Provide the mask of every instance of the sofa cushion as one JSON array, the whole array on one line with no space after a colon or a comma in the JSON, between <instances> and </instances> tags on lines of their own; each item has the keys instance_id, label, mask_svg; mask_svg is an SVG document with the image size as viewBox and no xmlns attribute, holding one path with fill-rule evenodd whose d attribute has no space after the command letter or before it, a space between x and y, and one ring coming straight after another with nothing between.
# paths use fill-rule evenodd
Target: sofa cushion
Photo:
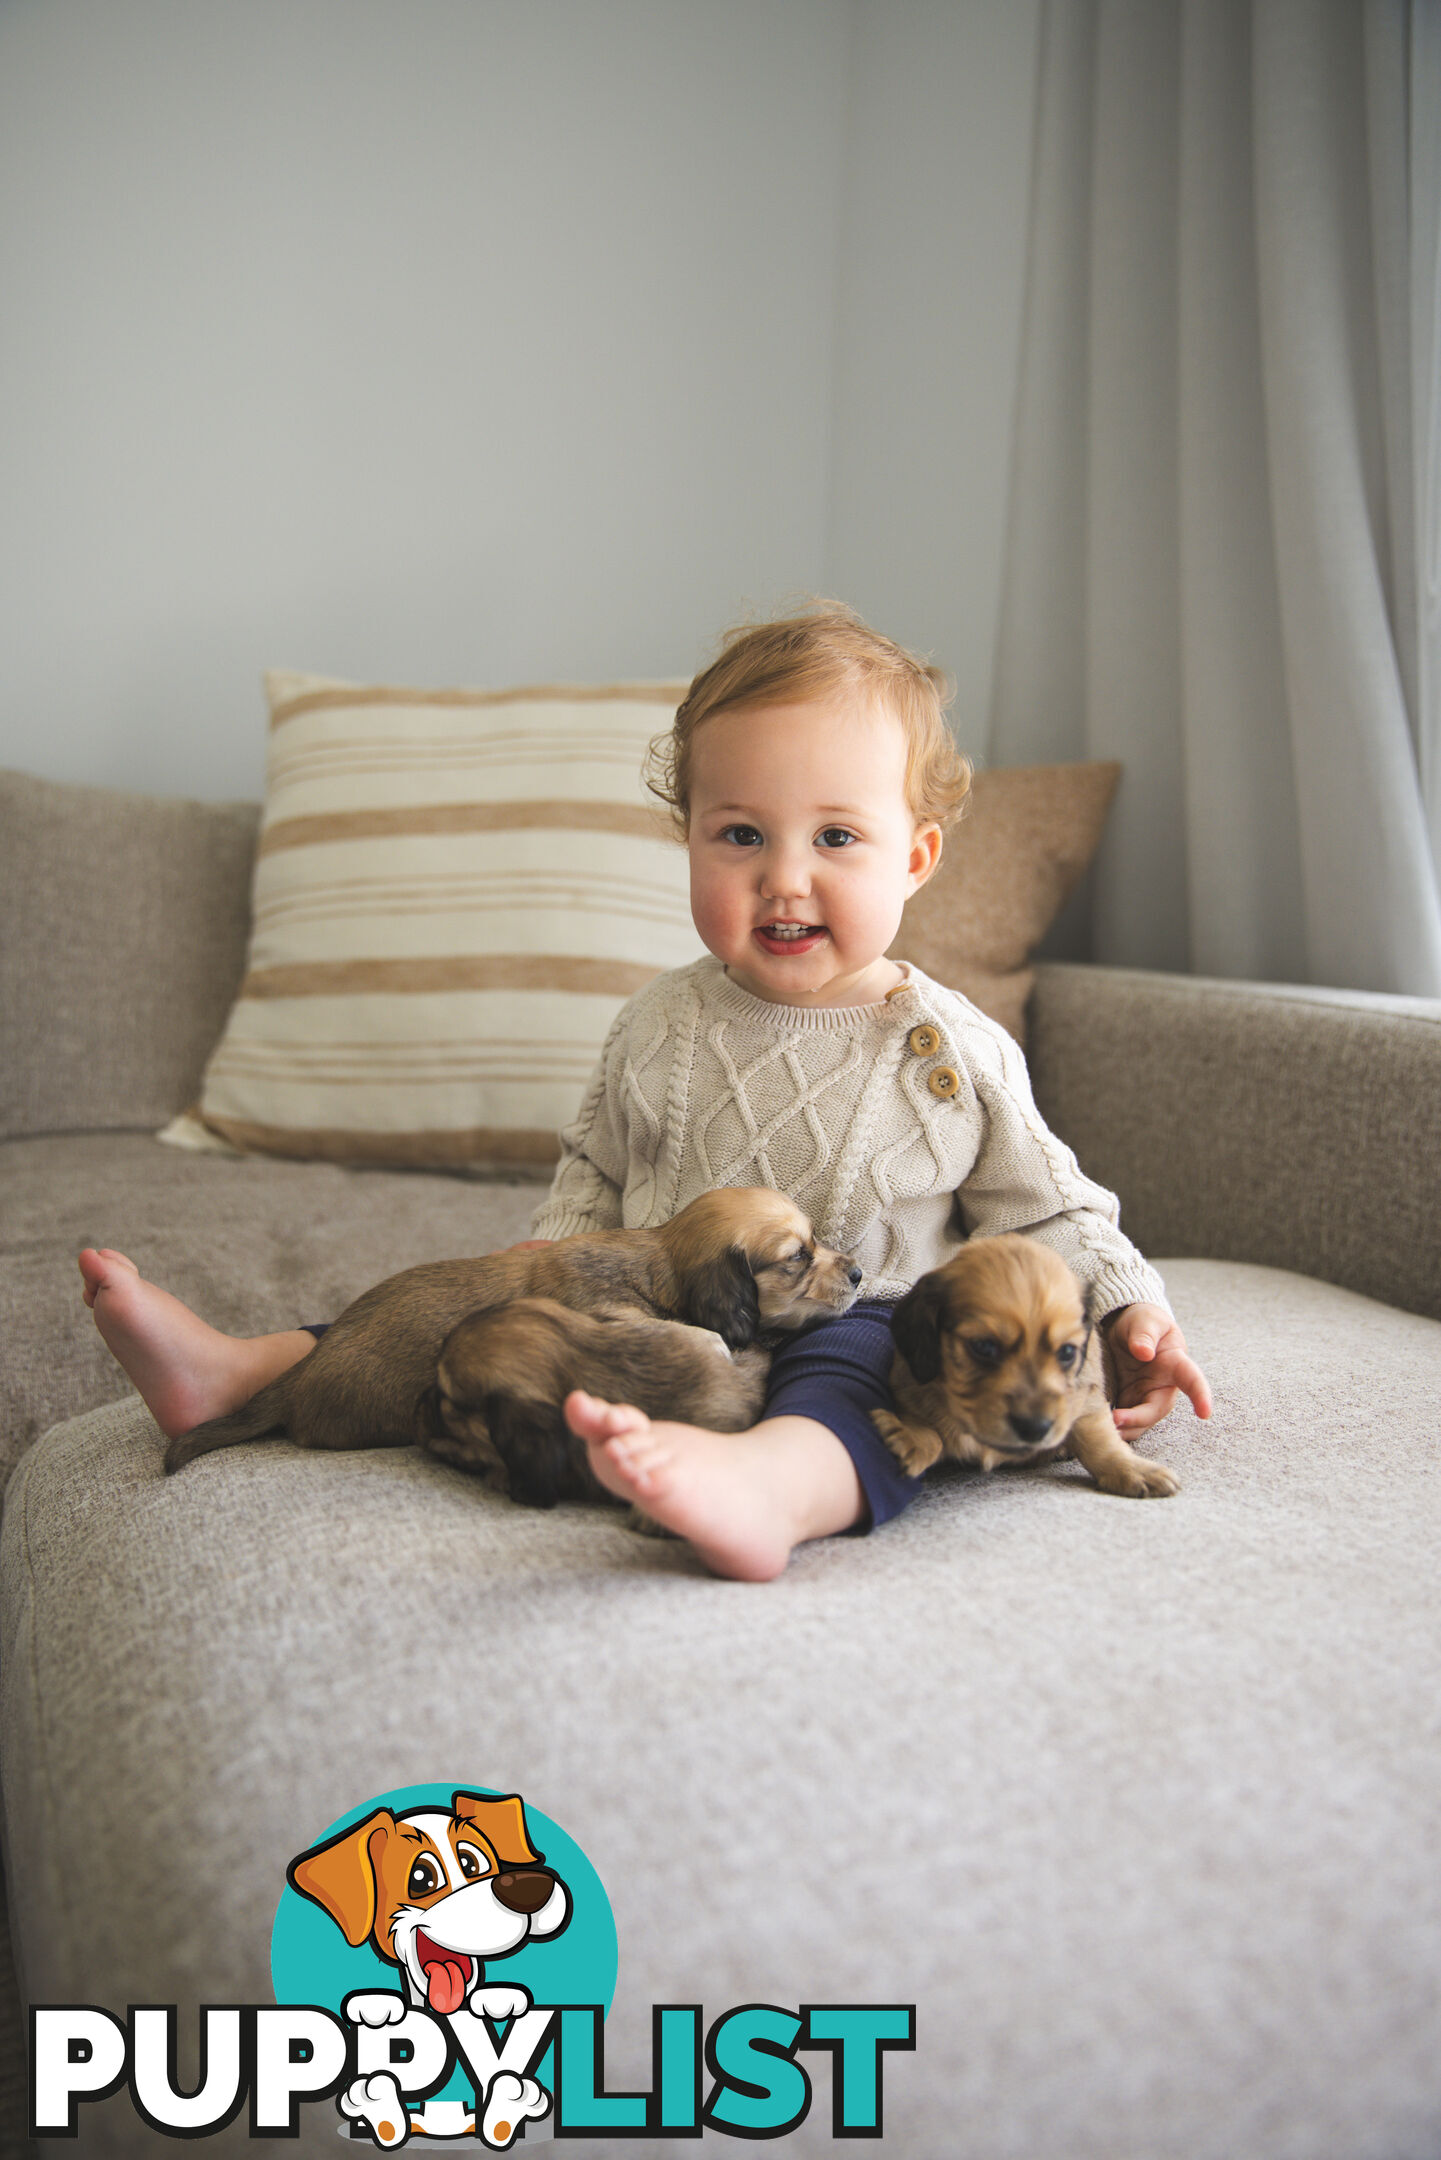
<instances>
[{"instance_id":1,"label":"sofa cushion","mask_svg":"<svg viewBox=\"0 0 1441 2160\"><path fill-rule=\"evenodd\" d=\"M0 935L0 1136L157 1127L192 1101L236 990L243 961L257 815L254 805L198 803L46 781L13 771L0 773L0 869L3 873L3 931Z\"/></svg>"},{"instance_id":2,"label":"sofa cushion","mask_svg":"<svg viewBox=\"0 0 1441 2160\"><path fill-rule=\"evenodd\" d=\"M703 951L689 916L686 863L641 775L650 739L668 727L683 684L418 691L276 672L267 678L271 707L267 793L257 852L249 958L236 1003L204 1077L200 1108L207 1126L242 1147L295 1157L426 1166L554 1162L559 1127L570 1120L620 1007L660 969L689 963Z\"/></svg>"},{"instance_id":3,"label":"sofa cushion","mask_svg":"<svg viewBox=\"0 0 1441 2160\"><path fill-rule=\"evenodd\" d=\"M1165 1272L1218 1399L1209 1429L1179 1415L1149 1443L1185 1480L1176 1499L1142 1504L1098 1496L1073 1468L1035 1478L950 1474L877 1536L811 1546L769 1587L712 1581L679 1546L635 1538L609 1510L525 1512L410 1451L318 1457L274 1441L219 1454L164 1480L158 1435L137 1405L115 1404L47 1435L12 1480L5 1511L0 1626L6 1809L22 1975L36 2001L181 2003L187 2049L196 2002L269 2001L269 1928L289 1860L346 1809L393 1787L445 1777L521 1792L588 1852L616 1908L622 1981L607 2040L608 2083L648 2082L651 2003L915 2002L918 2046L886 2067L885 2136L898 2153L986 2160L1197 2160L1213 2153L1360 2160L1431 2150L1440 2110L1441 1884L1433 1856L1441 1662L1431 1589L1440 1528L1441 1325L1281 1272L1183 1260ZM86 2114L83 2150L147 2154L154 2145L124 2097ZM823 2071L814 2108L786 2152L833 2151ZM334 2115L307 2109L301 2151L335 2151ZM104 1795L104 1833L70 1795ZM242 2121L206 2150L249 2151Z\"/></svg>"},{"instance_id":4,"label":"sofa cushion","mask_svg":"<svg viewBox=\"0 0 1441 2160\"><path fill-rule=\"evenodd\" d=\"M545 1188L540 1182L482 1182L403 1173L353 1171L326 1164L290 1165L258 1159L224 1160L164 1149L142 1134L97 1134L10 1142L0 1147L0 1481L27 1445L53 1422L125 1393L129 1384L99 1337L81 1296L75 1256L85 1244L119 1247L150 1276L230 1332L258 1333L331 1317L371 1282L422 1260L489 1250L524 1236Z\"/></svg>"}]
</instances>

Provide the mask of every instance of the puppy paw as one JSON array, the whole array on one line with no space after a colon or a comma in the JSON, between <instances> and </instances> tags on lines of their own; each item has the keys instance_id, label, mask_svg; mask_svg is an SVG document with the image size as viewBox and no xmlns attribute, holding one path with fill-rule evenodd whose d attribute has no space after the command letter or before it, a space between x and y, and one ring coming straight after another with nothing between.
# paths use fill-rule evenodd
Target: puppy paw
<instances>
[{"instance_id":1,"label":"puppy paw","mask_svg":"<svg viewBox=\"0 0 1441 2160\"><path fill-rule=\"evenodd\" d=\"M472 1997L469 2006L472 2014L481 2014L495 2022L507 2021L525 2014L532 2006L532 1997L525 1988L517 1986L490 1985L481 1987Z\"/></svg>"},{"instance_id":2,"label":"puppy paw","mask_svg":"<svg viewBox=\"0 0 1441 2160\"><path fill-rule=\"evenodd\" d=\"M543 2117L550 2109L550 2097L534 2079L502 2070L492 2080L486 2099L481 2128L485 2143L501 2149L510 2144L524 2121Z\"/></svg>"},{"instance_id":3,"label":"puppy paw","mask_svg":"<svg viewBox=\"0 0 1441 2160\"><path fill-rule=\"evenodd\" d=\"M1171 1496L1180 1489L1180 1481L1169 1468L1158 1462L1137 1456L1111 1465L1095 1479L1101 1490L1118 1496L1142 1498Z\"/></svg>"},{"instance_id":4,"label":"puppy paw","mask_svg":"<svg viewBox=\"0 0 1441 2160\"><path fill-rule=\"evenodd\" d=\"M392 1992L358 1992L345 1997L342 2013L351 2024L362 2024L374 2030L388 2025L402 2022L407 2014L407 2007L403 1996Z\"/></svg>"},{"instance_id":5,"label":"puppy paw","mask_svg":"<svg viewBox=\"0 0 1441 2160\"><path fill-rule=\"evenodd\" d=\"M338 2097L338 2107L343 2114L366 2125L378 2145L384 2149L395 2149L407 2142L410 2129L408 2114L396 2079L387 2072L379 2072L367 2077L357 2078Z\"/></svg>"},{"instance_id":6,"label":"puppy paw","mask_svg":"<svg viewBox=\"0 0 1441 2160\"><path fill-rule=\"evenodd\" d=\"M939 1436L928 1427L905 1424L886 1409L875 1408L870 1413L872 1423L908 1475L918 1476L938 1461L943 1451Z\"/></svg>"}]
</instances>

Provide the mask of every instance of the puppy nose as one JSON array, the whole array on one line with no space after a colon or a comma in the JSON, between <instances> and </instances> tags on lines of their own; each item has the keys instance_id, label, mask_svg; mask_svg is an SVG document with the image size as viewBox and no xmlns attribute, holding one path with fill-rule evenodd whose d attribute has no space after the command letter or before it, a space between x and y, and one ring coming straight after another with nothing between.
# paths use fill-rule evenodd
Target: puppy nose
<instances>
[{"instance_id":1,"label":"puppy nose","mask_svg":"<svg viewBox=\"0 0 1441 2160\"><path fill-rule=\"evenodd\" d=\"M502 1872L495 1880L494 1894L498 1902L511 1911L530 1914L540 1910L552 1893L555 1879L546 1871L527 1870Z\"/></svg>"},{"instance_id":2,"label":"puppy nose","mask_svg":"<svg viewBox=\"0 0 1441 2160\"><path fill-rule=\"evenodd\" d=\"M1052 1428L1053 1420L1045 1417L1026 1416L1019 1413L1009 1413L1007 1422L1017 1437L1025 1443L1034 1445L1044 1439Z\"/></svg>"},{"instance_id":3,"label":"puppy nose","mask_svg":"<svg viewBox=\"0 0 1441 2160\"><path fill-rule=\"evenodd\" d=\"M853 1265L848 1272L848 1280L852 1286L858 1286L863 1279L863 1272L859 1267Z\"/></svg>"}]
</instances>

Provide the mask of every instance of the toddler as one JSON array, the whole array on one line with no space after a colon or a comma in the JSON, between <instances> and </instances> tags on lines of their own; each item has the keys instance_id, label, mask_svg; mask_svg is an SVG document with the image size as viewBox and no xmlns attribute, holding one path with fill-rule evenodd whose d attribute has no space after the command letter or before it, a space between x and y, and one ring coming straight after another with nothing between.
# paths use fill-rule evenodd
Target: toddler
<instances>
[{"instance_id":1,"label":"toddler","mask_svg":"<svg viewBox=\"0 0 1441 2160\"><path fill-rule=\"evenodd\" d=\"M892 1304L970 1236L1020 1230L1049 1242L1094 1290L1118 1379L1117 1424L1129 1439L1160 1420L1183 1391L1204 1419L1210 1393L1167 1306L1161 1280L1119 1230L1115 1197L1090 1181L1036 1112L1022 1055L1008 1034L958 994L887 958L907 899L931 875L970 786L929 671L841 607L820 604L799 616L737 632L695 681L654 756L653 789L668 801L689 853L692 914L709 957L660 977L626 1005L613 1027L533 1227L539 1239L667 1221L703 1190L765 1184L786 1192L811 1217L818 1237L853 1256L866 1274L863 1302L784 1347L774 1360L762 1422L740 1436L651 1421L634 1408L572 1394L565 1413L602 1483L687 1540L713 1572L752 1581L778 1576L798 1542L883 1523L919 1490L874 1431L868 1412L887 1401ZM220 1335L113 1252L85 1252L80 1266L100 1330L168 1435L236 1406L314 1345L306 1329L246 1340Z\"/></svg>"}]
</instances>

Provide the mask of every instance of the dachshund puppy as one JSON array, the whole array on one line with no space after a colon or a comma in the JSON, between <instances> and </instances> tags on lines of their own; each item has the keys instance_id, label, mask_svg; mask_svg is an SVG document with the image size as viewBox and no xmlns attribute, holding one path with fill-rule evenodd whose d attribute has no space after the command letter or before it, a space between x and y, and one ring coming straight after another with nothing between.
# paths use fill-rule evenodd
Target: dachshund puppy
<instances>
[{"instance_id":1,"label":"dachshund puppy","mask_svg":"<svg viewBox=\"0 0 1441 2160\"><path fill-rule=\"evenodd\" d=\"M1115 1427L1104 1390L1102 1353L1088 1296L1054 1250L1025 1236L1007 1234L973 1241L946 1265L922 1277L897 1307L892 1322L896 1351L890 1378L899 1416L878 1408L871 1413L874 1424L908 1473L917 1476L946 1454L989 1471L1005 1465L1035 1466L1069 1454L1079 1460L1104 1492L1139 1498L1174 1494L1180 1483L1168 1468L1135 1455Z\"/></svg>"},{"instance_id":2,"label":"dachshund puppy","mask_svg":"<svg viewBox=\"0 0 1441 2160\"><path fill-rule=\"evenodd\" d=\"M730 1351L773 1340L847 1308L857 1294L861 1273L844 1256L816 1244L808 1219L782 1195L770 1189L723 1189L703 1195L660 1229L590 1233L528 1250L510 1249L475 1259L423 1264L381 1282L348 1307L309 1353L239 1410L203 1424L169 1443L164 1463L169 1472L212 1450L283 1431L304 1447L341 1449L412 1444L417 1438L417 1405L434 1380L441 1347L457 1324L472 1312L537 1297L603 1320L677 1319L717 1334Z\"/></svg>"},{"instance_id":3,"label":"dachshund puppy","mask_svg":"<svg viewBox=\"0 0 1441 2160\"><path fill-rule=\"evenodd\" d=\"M563 1500L615 1500L591 1473L586 1449L567 1427L561 1406L574 1388L636 1405L653 1418L676 1418L717 1431L742 1431L755 1422L763 1403L770 1353L754 1346L731 1354L719 1334L673 1321L602 1319L569 1311L551 1299L529 1298L468 1316L445 1340L433 1385L420 1400L417 1437L424 1448L523 1504L547 1508Z\"/></svg>"}]
</instances>

